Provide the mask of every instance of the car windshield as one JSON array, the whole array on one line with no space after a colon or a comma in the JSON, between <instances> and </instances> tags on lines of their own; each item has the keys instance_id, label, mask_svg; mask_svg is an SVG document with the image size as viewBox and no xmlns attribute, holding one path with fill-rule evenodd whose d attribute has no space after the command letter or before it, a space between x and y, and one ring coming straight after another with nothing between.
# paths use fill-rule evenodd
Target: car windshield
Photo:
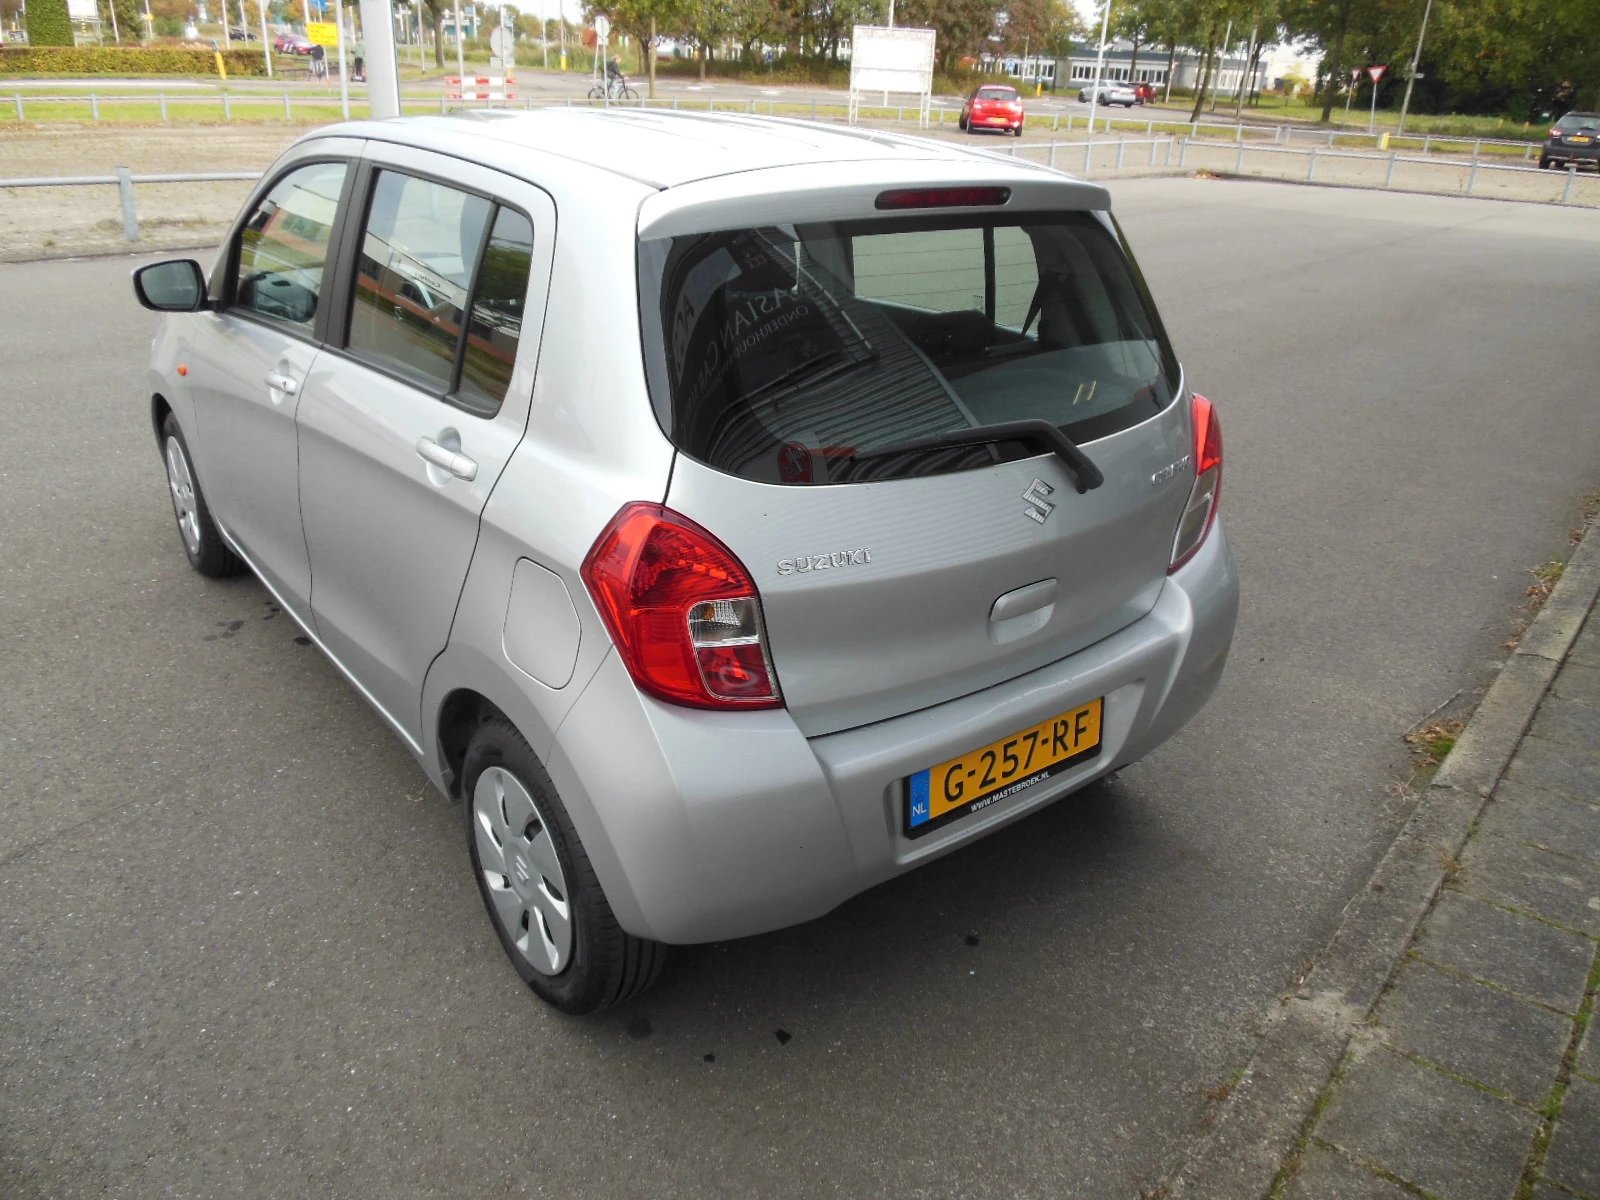
<instances>
[{"instance_id":1,"label":"car windshield","mask_svg":"<svg viewBox=\"0 0 1600 1200\"><path fill-rule=\"evenodd\" d=\"M962 470L1039 453L1036 444L965 445L884 455L882 448L980 426L1044 419L1078 443L1105 437L1160 413L1177 395L1179 369L1141 279L1112 227L1088 213L1034 213L1022 215L880 219L739 229L641 242L643 322L652 397L664 429L682 452L732 475L773 484L849 483Z\"/></svg>"}]
</instances>

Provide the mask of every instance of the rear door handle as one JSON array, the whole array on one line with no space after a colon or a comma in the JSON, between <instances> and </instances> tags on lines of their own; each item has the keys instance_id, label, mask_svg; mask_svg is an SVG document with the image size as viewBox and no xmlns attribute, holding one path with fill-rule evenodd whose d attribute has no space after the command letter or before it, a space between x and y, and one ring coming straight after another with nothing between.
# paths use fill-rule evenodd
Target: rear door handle
<instances>
[{"instance_id":1,"label":"rear door handle","mask_svg":"<svg viewBox=\"0 0 1600 1200\"><path fill-rule=\"evenodd\" d=\"M470 481L476 478L478 463L462 454L451 450L428 437L421 437L416 444L416 453L425 461L464 481Z\"/></svg>"},{"instance_id":2,"label":"rear door handle","mask_svg":"<svg viewBox=\"0 0 1600 1200\"><path fill-rule=\"evenodd\" d=\"M264 381L269 388L282 392L287 395L295 395L298 390L298 381L291 376L278 372L268 372L265 376Z\"/></svg>"}]
</instances>

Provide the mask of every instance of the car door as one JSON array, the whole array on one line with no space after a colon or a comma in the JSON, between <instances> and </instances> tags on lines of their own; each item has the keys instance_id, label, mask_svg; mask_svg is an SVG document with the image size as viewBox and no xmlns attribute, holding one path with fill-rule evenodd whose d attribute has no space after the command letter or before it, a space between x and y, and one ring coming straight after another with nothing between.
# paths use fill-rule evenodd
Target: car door
<instances>
[{"instance_id":1,"label":"car door","mask_svg":"<svg viewBox=\"0 0 1600 1200\"><path fill-rule=\"evenodd\" d=\"M328 347L312 368L299 409L300 503L312 578L311 606L319 638L378 706L413 742L419 737L421 687L428 666L445 645L475 544L481 510L526 426L551 261L556 216L548 195L524 182L440 154L372 143L378 157L364 165L353 209L359 214L341 270L348 279Z\"/></svg>"},{"instance_id":2,"label":"car door","mask_svg":"<svg viewBox=\"0 0 1600 1200\"><path fill-rule=\"evenodd\" d=\"M254 200L231 240L219 279L214 284L215 308L199 316L186 366L196 410L196 463L213 515L269 587L303 620L309 615L310 571L299 512L296 419L301 389L317 358L326 305L324 279L336 248L339 206L362 142L350 139L338 144L318 143L315 160L289 164Z\"/></svg>"}]
</instances>

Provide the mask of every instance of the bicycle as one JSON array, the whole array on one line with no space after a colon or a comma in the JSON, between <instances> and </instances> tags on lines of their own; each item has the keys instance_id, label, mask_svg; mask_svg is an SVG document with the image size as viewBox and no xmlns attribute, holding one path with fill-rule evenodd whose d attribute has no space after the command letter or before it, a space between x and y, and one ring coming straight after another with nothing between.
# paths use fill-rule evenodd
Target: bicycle
<instances>
[{"instance_id":1,"label":"bicycle","mask_svg":"<svg viewBox=\"0 0 1600 1200\"><path fill-rule=\"evenodd\" d=\"M604 85L596 84L589 91L587 96L588 100L612 100L637 101L639 97L637 92L627 84L626 76L608 78Z\"/></svg>"}]
</instances>

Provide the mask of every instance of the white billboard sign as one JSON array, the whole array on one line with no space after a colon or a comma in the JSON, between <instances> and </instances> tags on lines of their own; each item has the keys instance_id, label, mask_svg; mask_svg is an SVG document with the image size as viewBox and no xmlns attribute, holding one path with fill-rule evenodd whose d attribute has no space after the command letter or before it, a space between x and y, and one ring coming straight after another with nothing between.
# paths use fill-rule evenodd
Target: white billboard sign
<instances>
[{"instance_id":1,"label":"white billboard sign","mask_svg":"<svg viewBox=\"0 0 1600 1200\"><path fill-rule=\"evenodd\" d=\"M856 120L860 94L914 94L921 98L922 124L927 124L935 59L935 31L931 29L855 25L852 32L850 120Z\"/></svg>"},{"instance_id":2,"label":"white billboard sign","mask_svg":"<svg viewBox=\"0 0 1600 1200\"><path fill-rule=\"evenodd\" d=\"M67 0L68 15L71 20L94 21L99 21L99 13L97 0Z\"/></svg>"}]
</instances>

